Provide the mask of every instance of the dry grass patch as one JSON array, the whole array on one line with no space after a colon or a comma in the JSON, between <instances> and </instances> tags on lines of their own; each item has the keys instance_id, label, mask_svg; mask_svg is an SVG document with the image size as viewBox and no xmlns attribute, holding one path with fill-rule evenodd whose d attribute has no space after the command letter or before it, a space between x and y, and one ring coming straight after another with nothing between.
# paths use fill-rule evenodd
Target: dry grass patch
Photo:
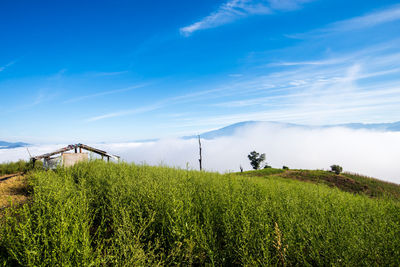
<instances>
[{"instance_id":1,"label":"dry grass patch","mask_svg":"<svg viewBox=\"0 0 400 267\"><path fill-rule=\"evenodd\" d=\"M25 202L28 198L28 184L26 176L17 176L0 182L0 211L7 207L11 205L17 205Z\"/></svg>"}]
</instances>

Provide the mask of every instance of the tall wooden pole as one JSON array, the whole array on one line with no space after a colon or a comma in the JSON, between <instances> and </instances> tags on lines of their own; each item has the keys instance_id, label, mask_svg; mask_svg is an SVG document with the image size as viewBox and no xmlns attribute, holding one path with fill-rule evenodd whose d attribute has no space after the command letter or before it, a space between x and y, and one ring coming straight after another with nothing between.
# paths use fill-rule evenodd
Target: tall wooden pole
<instances>
[{"instance_id":1,"label":"tall wooden pole","mask_svg":"<svg viewBox=\"0 0 400 267\"><path fill-rule=\"evenodd\" d=\"M201 172L202 170L202 151L201 142L200 135L198 135L199 149L199 166Z\"/></svg>"}]
</instances>

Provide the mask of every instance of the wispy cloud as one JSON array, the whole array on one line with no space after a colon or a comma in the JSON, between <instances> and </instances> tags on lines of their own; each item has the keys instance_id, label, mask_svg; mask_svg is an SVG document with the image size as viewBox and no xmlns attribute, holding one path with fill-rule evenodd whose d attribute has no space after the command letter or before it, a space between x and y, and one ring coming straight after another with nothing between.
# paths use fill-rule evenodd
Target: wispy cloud
<instances>
[{"instance_id":1,"label":"wispy cloud","mask_svg":"<svg viewBox=\"0 0 400 267\"><path fill-rule=\"evenodd\" d=\"M330 25L324 30L327 31L348 31L371 27L382 24L398 20L400 19L400 5L394 5L382 10L377 11L363 15L364 16L355 17L350 19L337 22Z\"/></svg>"},{"instance_id":2,"label":"wispy cloud","mask_svg":"<svg viewBox=\"0 0 400 267\"><path fill-rule=\"evenodd\" d=\"M107 72L96 72L91 74L94 76L101 76L99 77L108 76L115 76L125 74L129 72L130 71L125 70L127 71L123 71Z\"/></svg>"},{"instance_id":3,"label":"wispy cloud","mask_svg":"<svg viewBox=\"0 0 400 267\"><path fill-rule=\"evenodd\" d=\"M13 65L17 62L16 61L12 61L3 66L0 66L0 72L4 71L4 70Z\"/></svg>"},{"instance_id":4,"label":"wispy cloud","mask_svg":"<svg viewBox=\"0 0 400 267\"><path fill-rule=\"evenodd\" d=\"M65 78L66 73L67 75L68 69L64 68L62 69L61 69L57 72L54 74L47 77L47 80L54 82L55 81L59 81Z\"/></svg>"},{"instance_id":5,"label":"wispy cloud","mask_svg":"<svg viewBox=\"0 0 400 267\"><path fill-rule=\"evenodd\" d=\"M329 24L326 26L309 32L296 34L290 34L284 35L289 38L299 39L303 39L307 37L314 36L318 37L323 36L330 34L349 32L359 30L366 29L400 20L400 4L396 4L385 8L385 9L378 10L359 16L354 17L349 19L339 21Z\"/></svg>"},{"instance_id":6,"label":"wispy cloud","mask_svg":"<svg viewBox=\"0 0 400 267\"><path fill-rule=\"evenodd\" d=\"M212 85L206 82L193 88L186 88L189 93L159 100L156 104L146 106L116 110L90 118L86 121L96 121L164 109L173 108L174 112L188 112L187 116L176 118L176 124L187 128L196 129L200 127L217 127L223 124L245 120L271 120L302 123L339 123L356 121L373 122L396 120L400 117L398 106L400 102L400 54L398 50L400 39L394 38L383 43L364 46L342 52L329 51L327 55L318 55L298 61L285 61L274 63L263 62L258 66L248 70L240 70L241 75L230 75L236 78L223 76L220 82ZM192 110L191 103L195 104L199 109ZM293 48L297 52L302 46ZM198 112L198 110L207 110L207 112Z\"/></svg>"},{"instance_id":7,"label":"wispy cloud","mask_svg":"<svg viewBox=\"0 0 400 267\"><path fill-rule=\"evenodd\" d=\"M243 75L244 74L236 73L232 73L234 74L230 74L227 76L235 78L242 77Z\"/></svg>"},{"instance_id":8,"label":"wispy cloud","mask_svg":"<svg viewBox=\"0 0 400 267\"><path fill-rule=\"evenodd\" d=\"M343 60L339 59L328 59L328 60L310 61L299 61L295 62L295 61L286 62L282 62L272 63L267 66L292 66L311 65L327 65L336 64Z\"/></svg>"},{"instance_id":9,"label":"wispy cloud","mask_svg":"<svg viewBox=\"0 0 400 267\"><path fill-rule=\"evenodd\" d=\"M184 94L162 99L150 105L140 107L132 109L127 109L111 112L101 115L92 117L87 119L86 121L89 122L97 121L105 119L137 114L144 113L160 109L169 106L201 100L203 97L207 98L214 93L224 91L224 88L215 88L213 89L200 91L192 93Z\"/></svg>"},{"instance_id":10,"label":"wispy cloud","mask_svg":"<svg viewBox=\"0 0 400 267\"><path fill-rule=\"evenodd\" d=\"M245 120L268 120L315 124L322 123L326 124L358 121L371 122L398 120L400 114L397 107L400 103L400 55L394 47L398 47L398 40L392 40L391 47L385 43L362 49L335 57L321 57L313 61L278 63L282 67L278 70L272 69L264 70L258 74L246 75L243 79L227 83L223 86L206 90L202 98L208 98L208 101L204 102L205 109L215 110L212 114L192 116L186 122L184 117L176 121L183 127L194 128L206 126L213 127Z\"/></svg>"},{"instance_id":11,"label":"wispy cloud","mask_svg":"<svg viewBox=\"0 0 400 267\"><path fill-rule=\"evenodd\" d=\"M104 91L98 93L82 96L81 96L64 101L64 103L72 103L90 99L103 96L121 93L131 91L135 89L141 88L146 86L146 84L138 84L140 85L136 85L121 89L114 90Z\"/></svg>"},{"instance_id":12,"label":"wispy cloud","mask_svg":"<svg viewBox=\"0 0 400 267\"><path fill-rule=\"evenodd\" d=\"M167 107L180 105L193 102L202 105L206 108L215 109L217 113L221 111L222 115L211 114L206 116L196 117L196 114L190 114L188 118L182 117L178 119L180 125L184 126L186 118L192 128L196 128L204 126L219 126L223 123L232 123L244 120L273 120L303 123L327 123L335 116L335 123L350 122L354 120L379 120L379 116L387 117L388 110L395 110L396 106L400 104L400 81L395 74L400 73L400 53L382 53L381 49L367 49L354 54L354 59L348 54L337 60L323 58L314 62L322 62L314 64L281 64L290 68L263 75L247 77L209 89L163 99L152 105L112 112L90 118L86 121L94 121L149 112ZM393 75L384 82L374 79L388 75ZM392 112L393 119L400 114L396 112ZM224 114L227 107L230 111L229 115ZM367 63L373 61L373 65Z\"/></svg>"},{"instance_id":13,"label":"wispy cloud","mask_svg":"<svg viewBox=\"0 0 400 267\"><path fill-rule=\"evenodd\" d=\"M131 115L140 114L156 110L162 107L164 105L161 103L157 103L155 104L132 109L124 110L115 112L111 112L106 114L101 115L92 117L87 119L86 121L88 122L92 122L106 119L124 116Z\"/></svg>"},{"instance_id":14,"label":"wispy cloud","mask_svg":"<svg viewBox=\"0 0 400 267\"><path fill-rule=\"evenodd\" d=\"M275 11L288 11L300 8L301 4L306 2L310 2L310 0L229 0L229 1L220 6L216 11L196 22L180 29L181 35L188 36L197 31L216 27L236 21L238 19L254 15L265 15L273 13Z\"/></svg>"},{"instance_id":15,"label":"wispy cloud","mask_svg":"<svg viewBox=\"0 0 400 267\"><path fill-rule=\"evenodd\" d=\"M7 113L11 113L30 109L40 105L51 101L58 97L58 92L54 92L51 90L47 88L41 88L27 101L24 104L16 105L6 109L4 112Z\"/></svg>"}]
</instances>

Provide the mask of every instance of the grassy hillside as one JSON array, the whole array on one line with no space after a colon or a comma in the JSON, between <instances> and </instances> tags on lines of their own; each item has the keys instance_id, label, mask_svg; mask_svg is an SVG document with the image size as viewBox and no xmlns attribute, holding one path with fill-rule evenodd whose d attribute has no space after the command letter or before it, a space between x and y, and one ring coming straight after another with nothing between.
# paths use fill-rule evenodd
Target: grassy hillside
<instances>
[{"instance_id":1,"label":"grassy hillside","mask_svg":"<svg viewBox=\"0 0 400 267\"><path fill-rule=\"evenodd\" d=\"M246 177L233 174L221 175L214 173L180 170L169 168L107 163L95 161L56 171L37 171L31 174L32 202L21 207L7 210L7 214L0 219L0 264L33 266L54 265L88 266L93 265L113 265L122 266L159 264L164 265L180 264L185 265L347 265L400 265L400 202L389 198L371 198L364 195L354 195L335 188L272 176L287 174L286 172L275 173L267 179L263 177Z\"/></svg>"},{"instance_id":2,"label":"grassy hillside","mask_svg":"<svg viewBox=\"0 0 400 267\"><path fill-rule=\"evenodd\" d=\"M364 194L371 197L387 197L400 200L400 185L360 175L348 173L344 173L337 175L332 172L320 170L286 170L269 168L253 171L249 171L236 174L249 177L261 177L274 179L278 178L282 178L327 185L331 187L336 187L344 191L352 193Z\"/></svg>"}]
</instances>

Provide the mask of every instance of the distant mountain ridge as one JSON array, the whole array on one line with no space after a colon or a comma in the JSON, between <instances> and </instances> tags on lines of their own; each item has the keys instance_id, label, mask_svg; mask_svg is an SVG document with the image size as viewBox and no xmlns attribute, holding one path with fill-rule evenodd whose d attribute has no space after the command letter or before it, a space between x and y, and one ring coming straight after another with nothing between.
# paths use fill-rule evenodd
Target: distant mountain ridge
<instances>
[{"instance_id":1,"label":"distant mountain ridge","mask_svg":"<svg viewBox=\"0 0 400 267\"><path fill-rule=\"evenodd\" d=\"M232 136L240 130L250 126L260 126L265 125L291 128L314 129L318 129L339 127L358 130L362 129L379 131L400 132L400 121L391 123L351 123L343 124L327 125L315 126L281 122L269 121L245 121L236 123L214 130L205 132L200 134L202 139L215 139L215 138ZM9 149L29 146L32 144L21 142L14 142L0 141L0 149ZM157 138L154 139L136 140L132 142L154 142L160 140ZM189 136L184 136L180 138L187 140L199 137L197 135L193 135Z\"/></svg>"},{"instance_id":2,"label":"distant mountain ridge","mask_svg":"<svg viewBox=\"0 0 400 267\"><path fill-rule=\"evenodd\" d=\"M222 128L206 132L200 134L201 138L206 139L212 139L220 137L232 136L233 135L239 130L242 128L250 126L255 126L264 124L280 126L293 127L307 127L305 126L296 124L288 123L275 122L253 121L242 121L244 122L240 122L223 127ZM192 136L184 136L183 139L188 139L197 138L197 134Z\"/></svg>"},{"instance_id":3,"label":"distant mountain ridge","mask_svg":"<svg viewBox=\"0 0 400 267\"><path fill-rule=\"evenodd\" d=\"M30 144L22 142L12 142L0 141L0 149L9 149L23 147L29 146Z\"/></svg>"},{"instance_id":4,"label":"distant mountain ridge","mask_svg":"<svg viewBox=\"0 0 400 267\"><path fill-rule=\"evenodd\" d=\"M390 131L395 132L400 131L400 121L396 122L390 123L374 123L368 124L358 123L354 123L342 124L330 126L324 126L327 127L342 127L354 129L367 129L383 131Z\"/></svg>"},{"instance_id":5,"label":"distant mountain ridge","mask_svg":"<svg viewBox=\"0 0 400 267\"><path fill-rule=\"evenodd\" d=\"M400 132L400 121L391 123L370 123L372 124L356 123L341 124L329 125L315 126L287 123L278 122L254 121L242 121L244 122L235 123L219 129L206 132L200 134L201 138L206 139L212 139L220 137L225 137L234 135L238 131L246 127L253 126L265 125L272 126L270 125L277 126L295 128L312 129L342 127L342 128L355 129L357 130L362 129L379 131L383 131ZM190 136L184 136L183 139L188 139L197 138L197 135Z\"/></svg>"}]
</instances>

